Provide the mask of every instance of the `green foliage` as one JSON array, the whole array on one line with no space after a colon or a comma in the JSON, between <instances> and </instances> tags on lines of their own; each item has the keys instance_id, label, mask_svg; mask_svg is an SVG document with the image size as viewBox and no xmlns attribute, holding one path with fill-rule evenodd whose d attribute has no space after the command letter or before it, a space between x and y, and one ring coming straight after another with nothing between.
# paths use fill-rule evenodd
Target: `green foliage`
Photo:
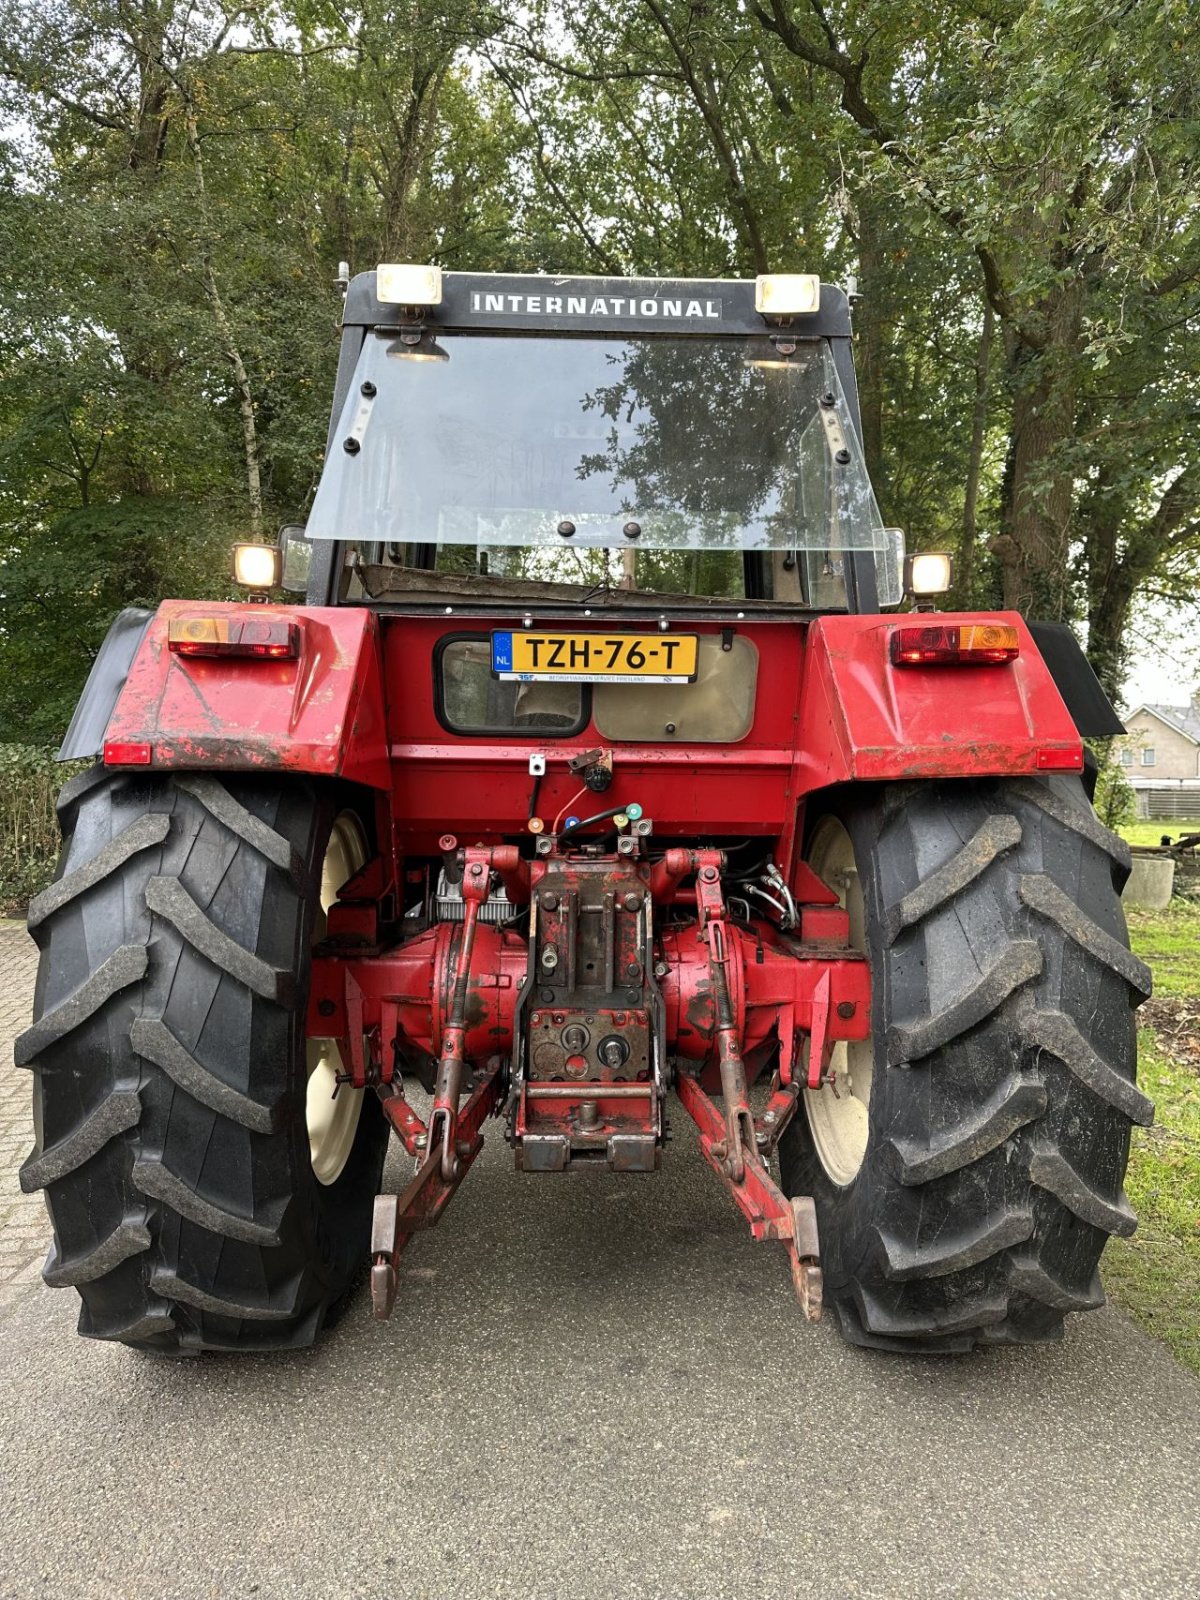
<instances>
[{"instance_id":1,"label":"green foliage","mask_svg":"<svg viewBox=\"0 0 1200 1600\"><path fill-rule=\"evenodd\" d=\"M1103 1259L1105 1286L1148 1331L1163 1339L1182 1362L1200 1374L1200 1054L1194 1022L1200 999L1200 907L1177 899L1166 913L1131 911L1128 918L1133 949L1153 969L1155 996L1142 1013L1150 1024L1139 1029L1139 1086L1156 1104L1153 1126L1134 1129L1126 1188L1140 1222L1132 1238L1110 1240Z\"/></svg>"},{"instance_id":2,"label":"green foliage","mask_svg":"<svg viewBox=\"0 0 1200 1600\"><path fill-rule=\"evenodd\" d=\"M1128 917L1134 949L1152 966L1156 997L1200 998L1200 906L1186 900L1175 899L1165 912L1131 910Z\"/></svg>"},{"instance_id":3,"label":"green foliage","mask_svg":"<svg viewBox=\"0 0 1200 1600\"><path fill-rule=\"evenodd\" d=\"M1159 819L1130 821L1121 824L1117 830L1130 846L1151 848L1158 847L1164 836L1176 839L1181 835L1200 831L1200 818L1191 820L1181 819Z\"/></svg>"},{"instance_id":4,"label":"green foliage","mask_svg":"<svg viewBox=\"0 0 1200 1600\"><path fill-rule=\"evenodd\" d=\"M153 606L164 595L175 593L229 599L228 552L235 530L230 517L221 518L215 507L146 496L132 496L112 503L72 508L26 541L8 546L0 565L4 631L0 639L0 739L52 741L62 736L89 668L113 616L126 605Z\"/></svg>"},{"instance_id":5,"label":"green foliage","mask_svg":"<svg viewBox=\"0 0 1200 1600\"><path fill-rule=\"evenodd\" d=\"M1129 1239L1111 1239L1102 1260L1105 1286L1149 1332L1164 1340L1183 1363L1200 1374L1200 1068L1196 1061L1178 1061L1164 1046L1167 1040L1152 1028L1139 1030L1139 1084L1156 1104L1155 1124L1148 1129L1134 1129L1126 1191L1139 1219L1137 1232ZM1192 987L1192 999L1200 998L1200 988Z\"/></svg>"},{"instance_id":6,"label":"green foliage","mask_svg":"<svg viewBox=\"0 0 1200 1600\"><path fill-rule=\"evenodd\" d=\"M434 259L453 269L714 275L809 269L860 280L856 314L864 447L886 519L906 527L912 547L960 547L960 602L1015 605L1087 623L1089 648L1110 691L1121 682L1129 609L1141 595L1187 596L1200 566L1200 487L1193 376L1200 364L1200 43L1188 0L1012 0L998 6L847 0L832 6L645 0L512 3L508 0L367 0L348 11L314 0L227 11L218 0L53 0L39 8L0 3L0 254L0 738L57 735L110 617L124 603L223 590L227 541L305 516L320 468L336 354L336 263Z\"/></svg>"},{"instance_id":7,"label":"green foliage","mask_svg":"<svg viewBox=\"0 0 1200 1600\"><path fill-rule=\"evenodd\" d=\"M55 763L52 751L37 746L0 743L0 915L22 915L30 898L52 879L61 843L55 808L56 795L64 782L83 765Z\"/></svg>"},{"instance_id":8,"label":"green foliage","mask_svg":"<svg viewBox=\"0 0 1200 1600\"><path fill-rule=\"evenodd\" d=\"M1136 819L1136 795L1119 761L1113 758L1112 741L1097 741L1090 744L1098 760L1099 770L1093 805L1106 827L1119 832Z\"/></svg>"}]
</instances>

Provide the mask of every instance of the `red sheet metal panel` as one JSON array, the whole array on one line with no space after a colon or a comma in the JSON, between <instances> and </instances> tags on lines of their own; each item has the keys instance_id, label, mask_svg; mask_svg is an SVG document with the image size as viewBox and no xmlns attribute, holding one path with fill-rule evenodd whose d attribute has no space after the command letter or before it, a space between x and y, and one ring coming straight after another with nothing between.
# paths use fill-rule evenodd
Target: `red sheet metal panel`
<instances>
[{"instance_id":1,"label":"red sheet metal panel","mask_svg":"<svg viewBox=\"0 0 1200 1600\"><path fill-rule=\"evenodd\" d=\"M384 715L377 618L363 607L313 608L173 600L162 603L137 654L106 731L106 742L150 742L152 769L285 770L348 778L383 789L392 781ZM295 660L185 658L168 650L168 628L172 617L203 616L278 618L298 625L301 647Z\"/></svg>"},{"instance_id":2,"label":"red sheet metal panel","mask_svg":"<svg viewBox=\"0 0 1200 1600\"><path fill-rule=\"evenodd\" d=\"M914 622L912 617L826 616L811 624L801 698L796 791L801 795L841 781L1017 774L1082 770L1082 744L1074 724L1022 618L1006 611L983 618L970 614L940 614L930 619L944 625L995 620L1016 626L1021 646L1018 660L1004 665L896 667L889 660L890 636L897 626Z\"/></svg>"},{"instance_id":3,"label":"red sheet metal panel","mask_svg":"<svg viewBox=\"0 0 1200 1600\"><path fill-rule=\"evenodd\" d=\"M434 691L436 650L443 639L473 634L486 639L492 626L520 626L520 618L476 619L457 609L453 618L395 616L383 618L384 670L394 772L396 826L407 850L433 850L443 830L481 839L523 830L531 791L529 755L544 752L549 763L538 794L538 812L551 819L580 792L580 779L567 769L568 758L592 747L612 748L614 783L605 794L592 796L591 810L637 801L660 834L768 835L779 831L788 812L788 783L793 764L804 624L789 620L776 623L737 621L733 631L754 641L759 657L754 723L745 738L729 743L682 742L667 735L642 743L612 740L590 722L577 733L561 736L547 730L495 735L454 733L439 720ZM722 626L706 621L678 625L681 631L720 635ZM602 619L571 618L571 631L606 627ZM586 798L575 808L586 816Z\"/></svg>"}]
</instances>

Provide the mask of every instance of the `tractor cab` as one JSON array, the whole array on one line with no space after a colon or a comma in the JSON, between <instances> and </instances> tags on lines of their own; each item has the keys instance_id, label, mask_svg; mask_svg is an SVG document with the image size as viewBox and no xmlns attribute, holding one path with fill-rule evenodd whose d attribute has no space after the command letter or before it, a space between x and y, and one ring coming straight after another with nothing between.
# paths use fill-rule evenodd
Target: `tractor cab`
<instances>
[{"instance_id":1,"label":"tractor cab","mask_svg":"<svg viewBox=\"0 0 1200 1600\"><path fill-rule=\"evenodd\" d=\"M354 280L349 289L327 460L306 532L319 549L309 586L310 603L414 597L438 591L425 574L498 581L504 586L469 589L480 600L525 592L532 601L554 604L621 590L659 595L672 607L684 597L770 600L812 610L871 610L900 601L902 552L896 532L884 528L862 456L845 295L809 276L759 278L756 283L530 278L383 268Z\"/></svg>"}]
</instances>

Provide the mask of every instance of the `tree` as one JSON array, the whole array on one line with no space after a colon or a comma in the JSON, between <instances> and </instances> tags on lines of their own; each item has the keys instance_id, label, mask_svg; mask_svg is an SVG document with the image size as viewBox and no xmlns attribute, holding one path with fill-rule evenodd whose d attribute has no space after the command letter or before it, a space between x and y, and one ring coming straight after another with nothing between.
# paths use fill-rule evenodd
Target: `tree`
<instances>
[{"instance_id":1,"label":"tree","mask_svg":"<svg viewBox=\"0 0 1200 1600\"><path fill-rule=\"evenodd\" d=\"M115 609L177 593L228 593L228 544L303 514L319 473L336 353L335 263L344 254L372 264L388 249L471 260L508 250L511 181L503 140L516 137L508 100L476 94L458 56L479 8L369 5L348 14L334 6L227 9L211 0L51 0L35 14L0 0L0 104L13 128L0 196L0 646L0 737L58 733Z\"/></svg>"},{"instance_id":2,"label":"tree","mask_svg":"<svg viewBox=\"0 0 1200 1600\"><path fill-rule=\"evenodd\" d=\"M1071 566L1077 466L1074 453L1081 389L1089 364L1123 345L1130 299L1146 291L1164 302L1195 293L1200 279L1200 233L1194 189L1198 148L1181 133L1194 116L1197 87L1196 35L1184 3L1132 6L1121 0L1034 0L991 8L951 5L939 8L938 28L911 38L911 7L887 4L795 7L784 0L754 1L755 15L777 51L837 81L842 109L885 169L978 257L989 305L1000 326L1011 414L1000 533L992 545L1001 565L1005 603L1044 615L1062 617L1074 611Z\"/></svg>"}]
</instances>

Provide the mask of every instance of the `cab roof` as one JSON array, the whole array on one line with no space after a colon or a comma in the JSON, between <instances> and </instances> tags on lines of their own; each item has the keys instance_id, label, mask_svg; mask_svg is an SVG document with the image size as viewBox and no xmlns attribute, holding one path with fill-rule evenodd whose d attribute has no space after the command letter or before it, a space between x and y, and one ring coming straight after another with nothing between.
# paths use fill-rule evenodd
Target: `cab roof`
<instances>
[{"instance_id":1,"label":"cab roof","mask_svg":"<svg viewBox=\"0 0 1200 1600\"><path fill-rule=\"evenodd\" d=\"M755 310L755 279L632 278L542 274L442 273L442 302L413 311L378 299L375 271L357 274L348 286L342 325L366 328L396 327L414 323L446 329L509 330L551 334L692 334L700 336L761 335L780 328L781 321ZM786 319L787 330L799 338L850 338L850 308L843 289L822 282L818 311Z\"/></svg>"}]
</instances>

